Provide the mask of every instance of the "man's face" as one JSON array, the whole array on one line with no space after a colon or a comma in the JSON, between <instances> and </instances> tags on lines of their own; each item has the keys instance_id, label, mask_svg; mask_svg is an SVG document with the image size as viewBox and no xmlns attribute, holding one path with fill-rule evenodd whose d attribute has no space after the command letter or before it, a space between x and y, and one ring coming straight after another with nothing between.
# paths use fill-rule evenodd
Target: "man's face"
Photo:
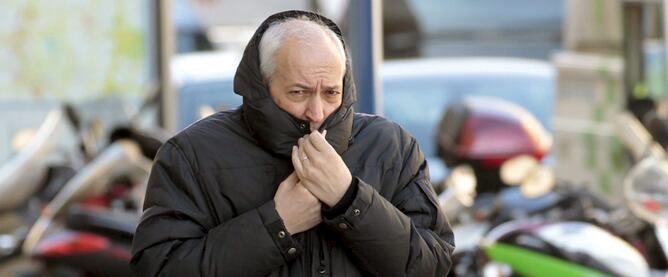
<instances>
[{"instance_id":1,"label":"man's face","mask_svg":"<svg viewBox=\"0 0 668 277\"><path fill-rule=\"evenodd\" d=\"M277 50L274 57L276 64L276 68L269 83L270 94L273 100L280 108L299 119L309 122L311 131L317 130L328 116L340 107L342 102L343 86L343 77L345 72L344 59L340 54L335 43L323 35L308 41L301 41L286 39L282 46Z\"/></svg>"}]
</instances>

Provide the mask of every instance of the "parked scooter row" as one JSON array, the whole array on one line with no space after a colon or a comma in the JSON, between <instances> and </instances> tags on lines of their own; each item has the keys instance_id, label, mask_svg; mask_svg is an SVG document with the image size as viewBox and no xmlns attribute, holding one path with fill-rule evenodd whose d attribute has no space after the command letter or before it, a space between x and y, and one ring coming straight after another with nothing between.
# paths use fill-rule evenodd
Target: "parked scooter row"
<instances>
[{"instance_id":1,"label":"parked scooter row","mask_svg":"<svg viewBox=\"0 0 668 277\"><path fill-rule=\"evenodd\" d=\"M453 224L456 240L455 265L451 274L458 276L543 276L547 275L568 276L590 275L601 276L644 276L665 271L668 228L665 220L668 216L668 165L662 148L653 144L652 139L630 120L620 120L623 134L630 136L624 141L638 161L623 184L628 207L614 209L592 193L559 180L539 161L547 154L551 140L544 129L527 113L509 103L491 103L492 99L464 102L447 113L442 125L448 129L439 135L440 151L446 154L448 164L453 168L440 196L444 210ZM140 212L146 180L151 161L164 138L143 133L128 125L112 131L110 144L97 154L83 148L80 154L85 165L71 169L69 176L62 177L58 188L47 189L53 196L44 199L46 205L36 210L39 216L24 234L25 242L17 243L25 254L44 265L36 275L79 276L129 276L130 245ZM73 127L77 125L76 117L70 116ZM31 195L40 195L35 188Z\"/></svg>"},{"instance_id":2,"label":"parked scooter row","mask_svg":"<svg viewBox=\"0 0 668 277\"><path fill-rule=\"evenodd\" d=\"M37 221L30 230L23 245L23 252L32 258L41 262L43 266L42 271L49 275L66 276L130 276L129 263L131 241L140 215L146 181L150 168L152 157L142 150L153 145L142 145L140 141L132 138L124 138L116 141L103 150L100 154L77 173L42 211Z\"/></svg>"},{"instance_id":3,"label":"parked scooter row","mask_svg":"<svg viewBox=\"0 0 668 277\"><path fill-rule=\"evenodd\" d=\"M132 238L141 214L146 183L153 159L167 136L159 130L140 130L135 124L143 111L157 103L157 94L150 94L135 115L129 117L128 123L114 128L108 138L109 144L100 151L74 175L42 210L39 217L28 233L22 249L25 255L42 264L37 275L58 276L131 276L129 265Z\"/></svg>"},{"instance_id":4,"label":"parked scooter row","mask_svg":"<svg viewBox=\"0 0 668 277\"><path fill-rule=\"evenodd\" d=\"M157 101L152 93L137 112L124 124L115 127L109 132L108 143L98 151L84 145L90 139L74 138L81 156L76 165L70 168L68 175L61 178L47 178L60 180L59 187L49 186L32 190L27 198L39 198L44 200L32 205L32 218L21 225L20 231L0 236L0 250L3 244L11 250L12 256L23 255L30 258L38 268L18 273L23 276L131 276L129 266L131 242L141 211L147 178L154 157L167 136L160 130L141 130L135 127L140 114ZM56 141L68 141L73 139L54 136L53 133L67 133L74 129L58 122L58 111L52 112L43 125L49 132L40 130L30 147L39 148L40 137L48 137L40 143L47 144ZM0 172L0 176L27 176L26 172L36 172L34 164L9 169L9 162ZM26 185L40 187L24 179L20 182L10 183L11 178L3 177L0 181L0 187L12 192L13 186ZM69 120L70 126L82 126L79 117L69 116L74 120ZM47 152L43 150L32 155L33 160L40 160ZM75 115L74 107L68 107L64 115ZM41 198L41 190L49 191L50 197ZM75 133L86 133L82 130L75 129ZM57 161L63 164L74 164Z\"/></svg>"}]
</instances>

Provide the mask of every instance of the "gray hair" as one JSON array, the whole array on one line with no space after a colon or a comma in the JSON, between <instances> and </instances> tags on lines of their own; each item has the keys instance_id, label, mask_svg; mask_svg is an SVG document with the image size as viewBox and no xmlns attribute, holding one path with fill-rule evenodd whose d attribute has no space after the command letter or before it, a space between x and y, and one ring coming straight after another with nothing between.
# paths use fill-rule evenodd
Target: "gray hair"
<instances>
[{"instance_id":1,"label":"gray hair","mask_svg":"<svg viewBox=\"0 0 668 277\"><path fill-rule=\"evenodd\" d=\"M307 41L313 33L312 31L314 26L320 28L329 38L335 42L342 58L346 58L345 50L341 41L337 34L333 31L323 22L315 20L306 16L298 17L272 23L264 33L260 41L259 46L260 69L264 81L268 84L276 68L276 63L274 59L274 54L280 47L284 39L295 37L304 41Z\"/></svg>"}]
</instances>

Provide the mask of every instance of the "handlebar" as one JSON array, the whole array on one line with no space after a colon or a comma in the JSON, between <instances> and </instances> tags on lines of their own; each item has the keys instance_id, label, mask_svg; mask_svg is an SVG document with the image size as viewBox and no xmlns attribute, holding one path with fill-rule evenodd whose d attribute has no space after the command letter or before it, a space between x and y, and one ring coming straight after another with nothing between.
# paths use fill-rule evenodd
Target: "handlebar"
<instances>
[{"instance_id":1,"label":"handlebar","mask_svg":"<svg viewBox=\"0 0 668 277\"><path fill-rule=\"evenodd\" d=\"M665 157L666 153L664 149L657 143L653 139L651 135L638 119L629 112L624 112L618 116L616 127L617 134L625 146L629 149L635 160L640 160L647 157Z\"/></svg>"}]
</instances>

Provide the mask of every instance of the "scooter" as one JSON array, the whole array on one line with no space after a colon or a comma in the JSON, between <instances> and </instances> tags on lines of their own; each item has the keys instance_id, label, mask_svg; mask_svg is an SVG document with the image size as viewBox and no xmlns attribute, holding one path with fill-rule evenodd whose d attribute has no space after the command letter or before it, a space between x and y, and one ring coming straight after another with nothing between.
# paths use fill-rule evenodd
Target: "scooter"
<instances>
[{"instance_id":1,"label":"scooter","mask_svg":"<svg viewBox=\"0 0 668 277\"><path fill-rule=\"evenodd\" d=\"M551 170L538 162L547 153L551 139L532 116L521 108L500 100L486 99L455 104L445 115L441 125L442 130L439 134L440 151L445 154L446 163L455 167L445 184L447 188L441 196L441 202L453 225L457 247L454 254L455 265L451 274L458 276L476 276L493 273L520 274L531 276L545 276L543 270L548 270L558 264L558 272L571 274L590 272L626 276L641 276L649 270L641 255L627 243L607 231L589 222L573 222L591 213L593 209L581 203L594 203L603 210L609 209L594 197L587 201L581 201L579 192L566 185L554 186L555 178ZM574 249L565 245L554 245L552 231L532 234L541 225L550 230L577 227L569 239L584 238L591 234L604 239L591 242L586 249ZM550 243L551 249L532 248L523 241L506 241L506 236L532 237L534 242ZM618 255L611 256L586 250L609 245ZM516 263L507 257L517 257L522 252L522 259L535 259L527 270L527 263ZM587 255L577 255L572 252L578 251ZM531 224L522 223L526 221L535 222ZM547 261L560 261L551 264ZM616 265L625 265L622 269ZM578 268L573 271L567 268Z\"/></svg>"},{"instance_id":2,"label":"scooter","mask_svg":"<svg viewBox=\"0 0 668 277\"><path fill-rule=\"evenodd\" d=\"M668 270L668 162L665 150L660 142L656 140L637 118L629 113L621 113L617 121L617 133L620 139L629 151L636 162L624 178L623 185L624 200L630 212L646 224L637 229L643 234L640 246L648 260L654 269Z\"/></svg>"},{"instance_id":3,"label":"scooter","mask_svg":"<svg viewBox=\"0 0 668 277\"><path fill-rule=\"evenodd\" d=\"M548 176L533 168L522 179L519 186L505 188L496 195L487 194L479 195L469 207L455 212L460 216L454 218L457 223L453 228L457 246L453 258L455 264L451 272L452 276L586 276L647 276L650 271L649 267L643 256L630 244L603 228L588 222L566 219L571 212L562 205L571 202L568 198L560 198L549 192L539 195L535 194L527 195L528 191L534 192L550 186L542 183L554 182ZM449 193L452 197L442 199L441 204L452 207L452 202L459 202L462 208L467 204L458 201L472 195L471 184L475 177L470 169L463 165L464 171L460 167L453 169L454 181L450 181ZM516 160L511 159L504 165L511 164ZM516 159L527 159L521 156Z\"/></svg>"},{"instance_id":4,"label":"scooter","mask_svg":"<svg viewBox=\"0 0 668 277\"><path fill-rule=\"evenodd\" d=\"M64 187L42 211L39 218L30 230L23 245L24 253L40 264L39 275L56 276L132 276L129 265L132 238L140 217L148 174L152 165L152 161L166 137L159 132L142 132L130 125L114 128L110 136L110 144L71 178ZM148 105L143 105L141 111Z\"/></svg>"},{"instance_id":5,"label":"scooter","mask_svg":"<svg viewBox=\"0 0 668 277\"><path fill-rule=\"evenodd\" d=\"M629 172L624 181L624 196L628 207L613 208L597 197L568 187L556 193L558 199L551 208L543 211L533 217L522 217L502 223L492 228L480 241L480 251L460 257L454 272L499 273L506 276L510 272L528 276L544 276L544 263L552 263L548 268L558 275L578 275L605 274L617 276L664 276L666 272L666 255L668 232L666 205L668 205L668 165L663 148L655 142L642 125L630 113L620 116L619 135L638 162ZM501 169L501 178L506 184L521 183L519 176L526 175L527 168L535 168L539 163L522 161L508 171L506 165L516 161L510 160ZM514 210L503 207L509 202L501 200L496 205L496 210ZM481 254L489 260L481 268L480 259L474 259ZM541 172L536 179L551 179ZM491 222L504 220L495 215ZM571 263L578 263L586 267L573 267ZM509 203L522 203L516 200ZM555 256L562 260L554 260Z\"/></svg>"},{"instance_id":6,"label":"scooter","mask_svg":"<svg viewBox=\"0 0 668 277\"><path fill-rule=\"evenodd\" d=\"M130 139L121 139L113 143L77 173L42 211L39 218L29 231L23 246L23 253L40 262L45 266L41 270L51 275L64 275L125 276L132 275L129 270L130 244L140 215L145 185L152 162L150 158L145 156L139 143Z\"/></svg>"},{"instance_id":7,"label":"scooter","mask_svg":"<svg viewBox=\"0 0 668 277\"><path fill-rule=\"evenodd\" d=\"M501 182L499 173L500 167L505 161L519 155L530 155L540 161L548 154L552 143L551 136L535 117L523 108L513 103L501 99L485 97L472 97L452 104L447 108L439 124L437 135L437 154L450 169L462 164L470 165L479 183L476 189L478 193L489 192L496 193L506 186Z\"/></svg>"},{"instance_id":8,"label":"scooter","mask_svg":"<svg viewBox=\"0 0 668 277\"><path fill-rule=\"evenodd\" d=\"M37 131L29 130L23 130L15 135L13 141L14 146L17 151L0 169L0 221L4 222L0 229L0 261L6 261L20 254L21 245L27 233L28 228L35 222L43 205L49 202L55 195L83 164L89 155L89 148L85 142L79 116L72 106L66 104L49 112L46 118Z\"/></svg>"}]
</instances>

